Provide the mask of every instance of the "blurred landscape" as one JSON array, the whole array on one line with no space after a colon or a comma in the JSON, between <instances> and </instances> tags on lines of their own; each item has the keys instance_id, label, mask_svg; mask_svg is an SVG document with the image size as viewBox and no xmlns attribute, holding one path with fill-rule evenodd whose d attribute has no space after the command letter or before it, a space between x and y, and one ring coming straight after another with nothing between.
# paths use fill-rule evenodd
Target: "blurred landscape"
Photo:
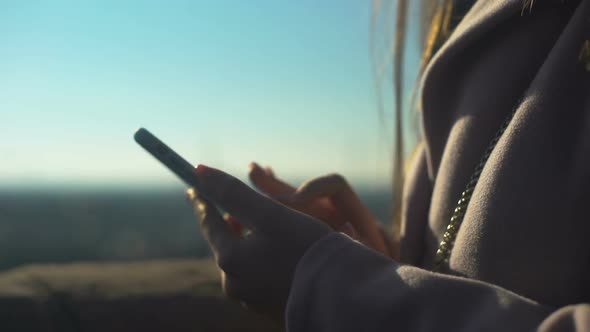
<instances>
[{"instance_id":1,"label":"blurred landscape","mask_svg":"<svg viewBox=\"0 0 590 332\"><path fill-rule=\"evenodd\" d=\"M92 261L128 261L169 258L202 258L210 254L198 229L197 221L185 199L182 188L110 189L67 189L34 191L30 189L10 190L0 190L0 269L6 269L29 263ZM389 220L389 205L391 197L387 188L369 189L356 189L363 201L381 221Z\"/></svg>"},{"instance_id":2,"label":"blurred landscape","mask_svg":"<svg viewBox=\"0 0 590 332\"><path fill-rule=\"evenodd\" d=\"M305 179L337 171L348 179L363 202L382 223L389 223L391 194L389 184L392 169L393 113L394 98L389 84L395 2L383 2L377 16L372 1L232 1L57 0L4 2L1 8L0 65L0 245L0 300L16 300L0 309L0 324L3 330L34 331L276 331L283 330L222 296L218 269L211 257L181 183L133 142L131 135L139 127L146 127L190 161L217 167L243 179L246 166L253 161L272 166L283 179ZM409 92L420 64L421 44L409 41L405 51L405 86ZM415 17L420 3L416 1L409 16ZM419 32L419 24L411 24L410 35ZM403 126L413 126L410 115Z\"/></svg>"}]
</instances>

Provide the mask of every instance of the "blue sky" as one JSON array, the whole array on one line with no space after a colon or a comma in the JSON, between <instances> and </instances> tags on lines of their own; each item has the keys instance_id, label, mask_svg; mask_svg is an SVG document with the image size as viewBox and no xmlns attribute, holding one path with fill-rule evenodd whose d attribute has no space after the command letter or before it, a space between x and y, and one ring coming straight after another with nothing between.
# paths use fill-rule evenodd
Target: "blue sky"
<instances>
[{"instance_id":1,"label":"blue sky","mask_svg":"<svg viewBox=\"0 0 590 332\"><path fill-rule=\"evenodd\" d=\"M372 2L355 0L243 1L130 1L23 0L0 3L0 153L0 185L38 186L172 184L178 181L132 141L133 130L141 126L146 127L191 161L219 167L242 177L246 174L248 163L254 160L273 167L278 175L291 179L300 179L337 171L358 184L387 184L390 162L388 136L380 130L369 53L369 30Z\"/></svg>"}]
</instances>

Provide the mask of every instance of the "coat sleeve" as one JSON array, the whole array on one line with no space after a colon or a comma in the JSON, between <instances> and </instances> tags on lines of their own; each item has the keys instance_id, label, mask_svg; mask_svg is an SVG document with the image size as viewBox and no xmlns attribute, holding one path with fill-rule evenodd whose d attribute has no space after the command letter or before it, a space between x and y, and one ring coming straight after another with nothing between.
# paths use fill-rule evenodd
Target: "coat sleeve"
<instances>
[{"instance_id":1,"label":"coat sleeve","mask_svg":"<svg viewBox=\"0 0 590 332\"><path fill-rule=\"evenodd\" d=\"M340 233L333 233L320 240L309 249L299 263L296 270L286 312L287 328L290 332L307 331L498 331L590 331L590 306L586 304L574 305L559 309L546 306L496 286L473 280L430 272L416 267L399 264Z\"/></svg>"}]
</instances>

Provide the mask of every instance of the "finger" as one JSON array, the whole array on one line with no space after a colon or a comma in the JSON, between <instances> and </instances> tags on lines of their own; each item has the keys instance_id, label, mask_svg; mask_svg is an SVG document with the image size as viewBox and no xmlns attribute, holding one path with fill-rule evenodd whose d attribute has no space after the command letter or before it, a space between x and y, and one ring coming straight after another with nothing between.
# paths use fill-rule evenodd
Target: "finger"
<instances>
[{"instance_id":1,"label":"finger","mask_svg":"<svg viewBox=\"0 0 590 332\"><path fill-rule=\"evenodd\" d=\"M282 316L282 312L277 312L277 310L281 310L282 305L277 305L272 301L267 300L269 289L263 286L261 287L260 282L253 282L246 277L242 276L237 276L232 274L222 273L222 289L224 294L230 298L239 301L242 305L248 309L261 314L271 314L271 316L276 317Z\"/></svg>"},{"instance_id":2,"label":"finger","mask_svg":"<svg viewBox=\"0 0 590 332\"><path fill-rule=\"evenodd\" d=\"M385 244L378 227L376 219L360 200L342 175L332 174L311 180L303 184L293 195L293 201L297 204L305 204L321 197L329 197L336 210L340 212L351 224L357 234L356 238L360 238L364 239L366 244L373 248L383 252L386 250Z\"/></svg>"},{"instance_id":3,"label":"finger","mask_svg":"<svg viewBox=\"0 0 590 332\"><path fill-rule=\"evenodd\" d=\"M260 194L236 178L219 170L202 165L198 165L196 172L201 184L199 193L232 215L250 229L259 231L272 230L281 226L273 225L272 220L280 220L287 219L287 208Z\"/></svg>"},{"instance_id":4,"label":"finger","mask_svg":"<svg viewBox=\"0 0 590 332\"><path fill-rule=\"evenodd\" d=\"M289 195L295 192L295 188L280 180L275 177L273 172L268 168L264 169L254 162L250 164L250 168L249 177L252 182L259 190L273 198L283 197L284 196Z\"/></svg>"},{"instance_id":5,"label":"finger","mask_svg":"<svg viewBox=\"0 0 590 332\"><path fill-rule=\"evenodd\" d=\"M352 191L345 179L341 176L337 174L329 174L331 175L322 176L308 181L301 185L296 191L293 196L293 201L299 204L304 204L323 197L330 197L344 192L349 190Z\"/></svg>"},{"instance_id":6,"label":"finger","mask_svg":"<svg viewBox=\"0 0 590 332\"><path fill-rule=\"evenodd\" d=\"M188 203L192 206L193 210L200 221L204 218L206 210L206 206L203 202L203 200L197 193L196 189L194 188L189 188L186 192L186 198Z\"/></svg>"},{"instance_id":7,"label":"finger","mask_svg":"<svg viewBox=\"0 0 590 332\"><path fill-rule=\"evenodd\" d=\"M363 229L375 219L370 212L359 199L346 180L341 175L335 174L331 174L310 180L300 186L292 196L292 200L294 204L308 204L319 199L324 199L328 198L334 207L343 214L356 230L362 232Z\"/></svg>"},{"instance_id":8,"label":"finger","mask_svg":"<svg viewBox=\"0 0 590 332\"><path fill-rule=\"evenodd\" d=\"M352 225L348 222L344 224L338 229L338 231L343 233L356 240L358 240L358 234Z\"/></svg>"},{"instance_id":9,"label":"finger","mask_svg":"<svg viewBox=\"0 0 590 332\"><path fill-rule=\"evenodd\" d=\"M200 220L200 226L203 236L210 246L213 252L218 260L226 260L226 257L233 255L233 249L236 245L238 238L228 223L227 224L215 207L197 195L194 190L188 189L187 195L193 205L193 207Z\"/></svg>"},{"instance_id":10,"label":"finger","mask_svg":"<svg viewBox=\"0 0 590 332\"><path fill-rule=\"evenodd\" d=\"M222 290L225 295L230 298L238 300L243 300L243 295L239 288L239 284L236 278L225 272L221 272L221 278Z\"/></svg>"},{"instance_id":11,"label":"finger","mask_svg":"<svg viewBox=\"0 0 590 332\"><path fill-rule=\"evenodd\" d=\"M333 207L329 199L323 198L313 202L305 202L301 204L293 202L293 195L296 191L295 188L276 178L270 167L262 168L257 163L251 163L250 179L258 189L277 201L285 205L307 214L315 217L325 222L333 228L337 228L344 222L344 218Z\"/></svg>"},{"instance_id":12,"label":"finger","mask_svg":"<svg viewBox=\"0 0 590 332\"><path fill-rule=\"evenodd\" d=\"M194 188L190 188L186 190L186 196L187 200L191 203L197 198L197 193L195 189Z\"/></svg>"},{"instance_id":13,"label":"finger","mask_svg":"<svg viewBox=\"0 0 590 332\"><path fill-rule=\"evenodd\" d=\"M274 177L275 177L274 172L270 166L266 166L268 167L264 167L264 170L269 176Z\"/></svg>"},{"instance_id":14,"label":"finger","mask_svg":"<svg viewBox=\"0 0 590 332\"><path fill-rule=\"evenodd\" d=\"M238 277L237 275L225 273L222 273L222 289L224 294L228 297L232 299L240 301L244 305L251 307L255 307L259 300L260 295L265 293L265 290L256 291L253 286L251 282L247 282L243 277Z\"/></svg>"},{"instance_id":15,"label":"finger","mask_svg":"<svg viewBox=\"0 0 590 332\"><path fill-rule=\"evenodd\" d=\"M224 221L228 224L234 233L239 236L243 236L242 235L245 229L244 228L242 224L237 221L234 217L227 213L226 212L223 216Z\"/></svg>"}]
</instances>

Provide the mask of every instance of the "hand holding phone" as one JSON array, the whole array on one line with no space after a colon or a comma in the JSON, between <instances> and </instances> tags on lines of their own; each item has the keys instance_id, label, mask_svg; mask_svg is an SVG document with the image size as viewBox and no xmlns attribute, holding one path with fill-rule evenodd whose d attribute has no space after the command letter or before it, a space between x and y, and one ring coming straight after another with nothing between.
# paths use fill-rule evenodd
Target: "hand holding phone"
<instances>
[{"instance_id":1,"label":"hand holding phone","mask_svg":"<svg viewBox=\"0 0 590 332\"><path fill-rule=\"evenodd\" d=\"M198 170L194 170L193 166L145 129L139 129L135 135L135 140L150 153L189 185L196 188L199 193L198 204L206 207L199 211L201 220L199 224L205 239L213 252L217 263L223 275L222 282L225 293L260 311L266 312L280 321L283 317L296 266L306 251L320 239L332 232L331 228L313 217L296 211L257 192L236 178L222 171L201 165ZM248 236L235 230L217 207L238 218L246 228Z\"/></svg>"}]
</instances>

